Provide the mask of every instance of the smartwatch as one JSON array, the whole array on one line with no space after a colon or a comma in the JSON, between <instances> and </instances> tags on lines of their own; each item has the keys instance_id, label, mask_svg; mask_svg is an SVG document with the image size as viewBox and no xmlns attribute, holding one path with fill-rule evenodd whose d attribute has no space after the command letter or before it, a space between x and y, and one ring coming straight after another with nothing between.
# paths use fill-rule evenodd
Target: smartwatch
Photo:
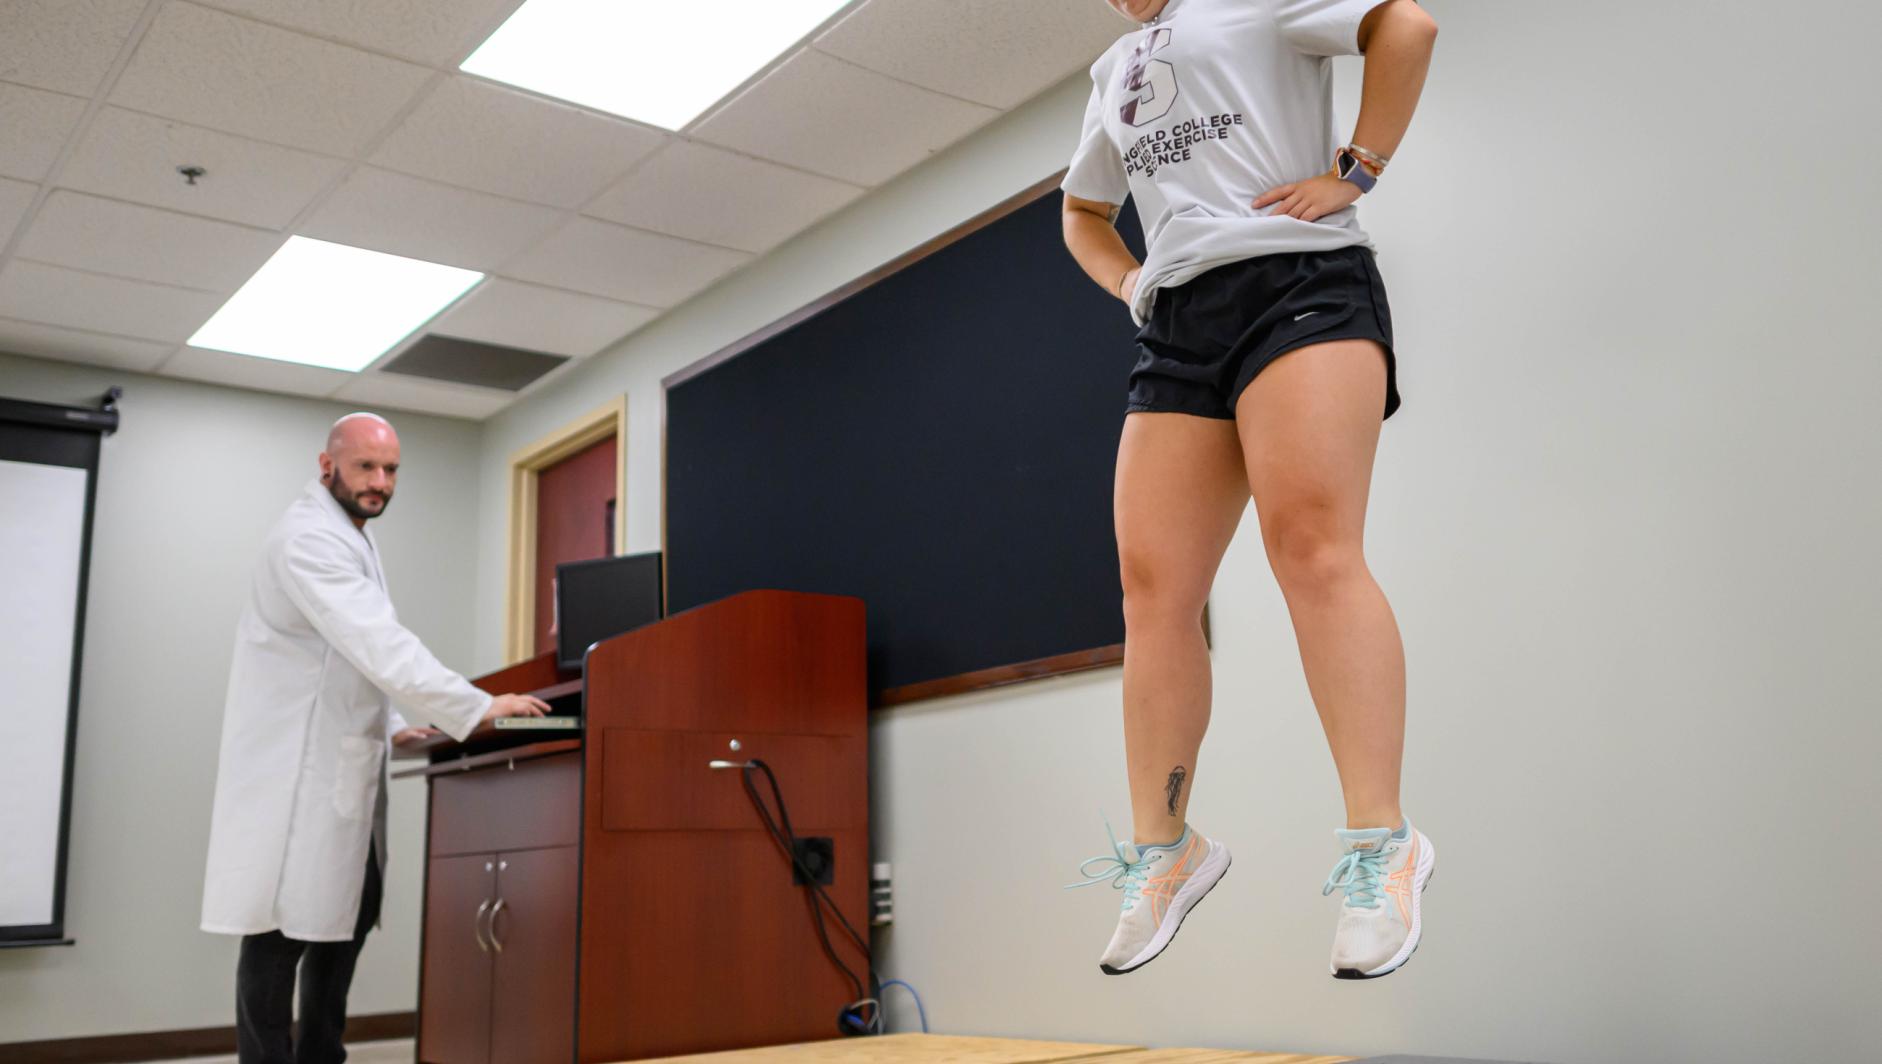
<instances>
[{"instance_id":1,"label":"smartwatch","mask_svg":"<svg viewBox=\"0 0 1882 1064\"><path fill-rule=\"evenodd\" d=\"M1356 156L1342 147L1336 155L1335 172L1337 177L1358 187L1362 194L1369 192L1377 185L1377 179Z\"/></svg>"}]
</instances>

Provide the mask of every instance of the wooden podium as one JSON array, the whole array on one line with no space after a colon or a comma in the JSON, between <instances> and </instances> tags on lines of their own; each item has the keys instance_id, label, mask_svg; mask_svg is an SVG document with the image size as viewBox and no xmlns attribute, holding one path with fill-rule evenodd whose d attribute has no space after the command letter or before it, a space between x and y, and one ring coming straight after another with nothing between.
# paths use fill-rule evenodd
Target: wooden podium
<instances>
[{"instance_id":1,"label":"wooden podium","mask_svg":"<svg viewBox=\"0 0 1882 1064\"><path fill-rule=\"evenodd\" d=\"M579 676L559 673L550 654L483 677L477 684L492 693L535 692L563 711L579 699L582 733L478 730L463 743L432 743L423 770L431 786L417 1059L438 1064L519 1064L611 1061L835 1038L837 1013L855 991L820 947L804 888L794 885L790 858L765 828L735 769L710 769L708 761L762 759L776 772L797 835L834 840L833 899L859 929L867 925L867 693L863 602L856 598L756 590L697 608L596 645ZM860 973L864 960L830 921L830 938L845 963Z\"/></svg>"}]
</instances>

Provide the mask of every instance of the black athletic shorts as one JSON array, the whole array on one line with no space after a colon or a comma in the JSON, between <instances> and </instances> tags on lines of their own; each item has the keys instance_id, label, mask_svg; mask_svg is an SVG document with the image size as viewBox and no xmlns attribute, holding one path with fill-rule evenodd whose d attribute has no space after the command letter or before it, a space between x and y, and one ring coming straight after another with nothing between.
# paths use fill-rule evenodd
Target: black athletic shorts
<instances>
[{"instance_id":1,"label":"black athletic shorts","mask_svg":"<svg viewBox=\"0 0 1882 1064\"><path fill-rule=\"evenodd\" d=\"M1371 249L1356 245L1331 251L1269 254L1212 268L1181 285L1157 292L1151 318L1137 336L1140 356L1130 376L1127 412L1171 412L1231 420L1237 399L1258 373L1282 354L1308 344L1354 338L1375 340L1384 348L1387 389L1383 417L1388 418L1400 407L1389 307Z\"/></svg>"}]
</instances>

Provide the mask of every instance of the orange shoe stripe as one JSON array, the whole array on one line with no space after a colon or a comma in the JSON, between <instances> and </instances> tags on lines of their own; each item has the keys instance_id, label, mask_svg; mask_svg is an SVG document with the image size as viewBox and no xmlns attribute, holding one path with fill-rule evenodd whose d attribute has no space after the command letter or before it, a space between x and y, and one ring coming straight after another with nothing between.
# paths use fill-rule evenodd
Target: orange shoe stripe
<instances>
[{"instance_id":1,"label":"orange shoe stripe","mask_svg":"<svg viewBox=\"0 0 1882 1064\"><path fill-rule=\"evenodd\" d=\"M1414 832L1405 863L1401 868L1387 875L1386 892L1392 895L1400 913L1404 925L1409 928L1412 922L1411 903L1411 894L1415 886L1419 844L1418 837Z\"/></svg>"},{"instance_id":2,"label":"orange shoe stripe","mask_svg":"<svg viewBox=\"0 0 1882 1064\"><path fill-rule=\"evenodd\" d=\"M1201 845L1200 836L1192 835L1190 842L1172 866L1172 871L1162 876L1146 880L1144 893L1151 897L1153 916L1160 923L1175 895L1181 887L1193 874L1194 870L1184 871L1193 855Z\"/></svg>"}]
</instances>

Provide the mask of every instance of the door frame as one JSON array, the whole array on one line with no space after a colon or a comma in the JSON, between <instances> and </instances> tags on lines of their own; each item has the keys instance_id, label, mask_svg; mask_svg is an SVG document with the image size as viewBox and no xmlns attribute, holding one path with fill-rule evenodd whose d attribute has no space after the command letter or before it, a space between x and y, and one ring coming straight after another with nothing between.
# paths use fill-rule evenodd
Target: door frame
<instances>
[{"instance_id":1,"label":"door frame","mask_svg":"<svg viewBox=\"0 0 1882 1064\"><path fill-rule=\"evenodd\" d=\"M625 488L627 409L625 394L513 452L509 460L510 476L508 543L508 574L505 625L505 659L512 664L534 657L542 650L532 646L536 587L538 480L541 471L611 436L618 442L614 487L616 503L614 538L616 554L624 549L627 503Z\"/></svg>"}]
</instances>

